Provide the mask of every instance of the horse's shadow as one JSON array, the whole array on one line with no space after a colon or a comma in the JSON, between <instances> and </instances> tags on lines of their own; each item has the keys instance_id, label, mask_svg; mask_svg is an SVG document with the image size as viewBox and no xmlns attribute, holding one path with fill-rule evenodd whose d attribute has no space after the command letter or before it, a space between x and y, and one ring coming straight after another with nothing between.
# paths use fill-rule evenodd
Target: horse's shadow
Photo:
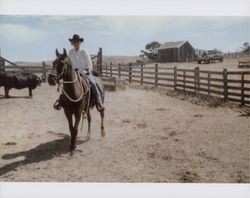
<instances>
[{"instance_id":1,"label":"horse's shadow","mask_svg":"<svg viewBox=\"0 0 250 198\"><path fill-rule=\"evenodd\" d=\"M72 154L72 151L71 153L69 147L70 137L67 135L60 135L64 137L63 138L54 140L52 141L41 144L36 147L26 151L22 151L15 153L6 154L2 156L2 159L6 160L13 159L24 155L25 159L20 161L10 163L1 167L0 168L0 176L2 176L7 173L15 170L20 166L24 166L29 164L36 163L43 161L47 161L55 157L57 157L63 154L68 154L66 153ZM84 141L77 140L77 144L81 144L85 142Z\"/></svg>"},{"instance_id":2,"label":"horse's shadow","mask_svg":"<svg viewBox=\"0 0 250 198\"><path fill-rule=\"evenodd\" d=\"M0 95L0 99L16 99L20 98L27 99L32 99L32 97L28 96L10 96L6 98L5 95Z\"/></svg>"}]
</instances>

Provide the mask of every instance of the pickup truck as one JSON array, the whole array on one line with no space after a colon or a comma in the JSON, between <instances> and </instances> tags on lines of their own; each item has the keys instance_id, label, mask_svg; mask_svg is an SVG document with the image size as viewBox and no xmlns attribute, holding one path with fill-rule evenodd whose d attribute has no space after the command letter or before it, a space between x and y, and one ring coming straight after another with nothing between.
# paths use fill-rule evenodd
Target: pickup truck
<instances>
[{"instance_id":1,"label":"pickup truck","mask_svg":"<svg viewBox=\"0 0 250 198\"><path fill-rule=\"evenodd\" d=\"M223 56L222 52L217 52L212 50L208 50L208 51L203 53L202 56L198 57L197 58L197 62L198 64L203 63L208 63L217 62L215 61L223 62Z\"/></svg>"}]
</instances>

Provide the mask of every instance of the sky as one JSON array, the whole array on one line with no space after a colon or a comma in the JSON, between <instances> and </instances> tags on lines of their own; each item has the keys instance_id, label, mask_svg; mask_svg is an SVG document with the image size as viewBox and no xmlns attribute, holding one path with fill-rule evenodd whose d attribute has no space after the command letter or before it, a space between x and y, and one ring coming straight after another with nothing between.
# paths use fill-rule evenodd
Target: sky
<instances>
[{"instance_id":1,"label":"sky","mask_svg":"<svg viewBox=\"0 0 250 198\"><path fill-rule=\"evenodd\" d=\"M161 43L169 41L179 41L188 40L194 48L203 49L212 49L216 48L225 52L238 50L243 43L250 41L250 16L241 17L239 16L231 17L219 16L221 17L189 16L130 16L84 16L80 15L76 16L72 15L68 16L62 15L57 16L55 15L0 15L0 41L1 55L6 58L13 61L43 61L55 59L55 51L56 47L60 52L65 47L68 51L71 47L68 40L75 32L84 38L85 41L82 46L91 54L96 54L99 47L103 47L103 55L139 55L141 49L144 49L146 44L152 41L157 41Z\"/></svg>"}]
</instances>

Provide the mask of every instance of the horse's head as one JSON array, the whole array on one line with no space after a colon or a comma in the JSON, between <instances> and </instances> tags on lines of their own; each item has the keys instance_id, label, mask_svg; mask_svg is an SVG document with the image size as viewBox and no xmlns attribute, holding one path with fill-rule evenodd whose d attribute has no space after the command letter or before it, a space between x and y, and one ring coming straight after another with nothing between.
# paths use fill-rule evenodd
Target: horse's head
<instances>
[{"instance_id":1,"label":"horse's head","mask_svg":"<svg viewBox=\"0 0 250 198\"><path fill-rule=\"evenodd\" d=\"M57 49L56 48L55 54L56 52L56 58L53 62L53 65L52 72L48 77L48 81L50 85L55 85L57 81L58 81L63 78L64 78L65 74L66 73L67 73L69 66L70 60L65 49L63 49L63 53L61 54L59 53Z\"/></svg>"},{"instance_id":2,"label":"horse's head","mask_svg":"<svg viewBox=\"0 0 250 198\"><path fill-rule=\"evenodd\" d=\"M56 58L53 62L53 68L52 73L56 75L59 80L63 77L68 69L69 62L69 58L65 49L63 49L63 53L61 54L59 53L57 49L56 50Z\"/></svg>"}]
</instances>

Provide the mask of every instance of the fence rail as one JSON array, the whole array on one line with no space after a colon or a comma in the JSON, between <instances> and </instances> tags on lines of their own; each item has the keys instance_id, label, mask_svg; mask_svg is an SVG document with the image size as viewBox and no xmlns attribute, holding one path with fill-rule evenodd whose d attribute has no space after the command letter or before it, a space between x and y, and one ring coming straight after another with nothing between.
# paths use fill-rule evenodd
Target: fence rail
<instances>
[{"instance_id":1,"label":"fence rail","mask_svg":"<svg viewBox=\"0 0 250 198\"><path fill-rule=\"evenodd\" d=\"M227 53L225 53L223 54L224 58L230 58L228 59L233 58L243 58L250 57L250 53L248 52L242 53L244 52L230 52L232 53L229 52Z\"/></svg>"},{"instance_id":2,"label":"fence rail","mask_svg":"<svg viewBox=\"0 0 250 198\"><path fill-rule=\"evenodd\" d=\"M42 66L35 65L29 66L21 66L5 58L0 56L0 72L1 70L8 71L21 71L39 74L42 74L42 78L45 82L46 80L48 72L49 73L51 73L52 69L52 65L47 64L44 62L42 62ZM93 63L94 68L102 75L102 48L99 48L97 55L93 56L91 59ZM7 62L9 65L4 64ZM96 62L93 61L96 59Z\"/></svg>"},{"instance_id":3,"label":"fence rail","mask_svg":"<svg viewBox=\"0 0 250 198\"><path fill-rule=\"evenodd\" d=\"M177 91L183 91L188 92L221 98L225 101L231 101L239 103L242 105L250 105L250 71L228 71L226 68L222 71L217 71L201 70L197 67L193 69L182 69L175 67L162 67L157 64L153 67L142 64L136 66L131 64L127 65L120 65L107 64L103 66L103 76L110 77L117 77L122 78L126 80L131 83L134 82L142 84L140 85L146 84L153 85L156 87L169 87Z\"/></svg>"},{"instance_id":4,"label":"fence rail","mask_svg":"<svg viewBox=\"0 0 250 198\"><path fill-rule=\"evenodd\" d=\"M238 63L238 67L241 68L250 68L250 61L239 61Z\"/></svg>"}]
</instances>

